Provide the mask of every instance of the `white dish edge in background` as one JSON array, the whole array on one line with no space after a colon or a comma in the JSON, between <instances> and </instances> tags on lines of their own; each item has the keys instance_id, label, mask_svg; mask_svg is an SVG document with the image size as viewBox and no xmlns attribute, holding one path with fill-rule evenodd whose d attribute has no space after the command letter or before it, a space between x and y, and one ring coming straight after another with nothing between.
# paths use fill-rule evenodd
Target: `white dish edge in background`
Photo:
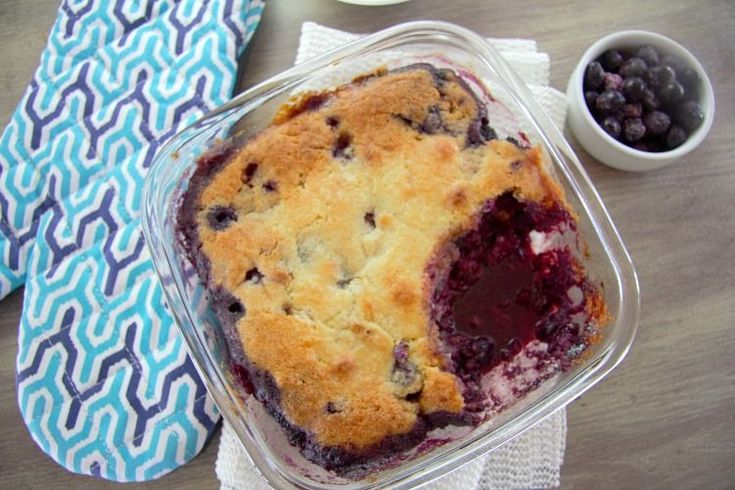
<instances>
[{"instance_id":1,"label":"white dish edge in background","mask_svg":"<svg viewBox=\"0 0 735 490\"><path fill-rule=\"evenodd\" d=\"M337 0L344 3L361 6L384 6L396 4L403 3L410 1L411 0Z\"/></svg>"}]
</instances>

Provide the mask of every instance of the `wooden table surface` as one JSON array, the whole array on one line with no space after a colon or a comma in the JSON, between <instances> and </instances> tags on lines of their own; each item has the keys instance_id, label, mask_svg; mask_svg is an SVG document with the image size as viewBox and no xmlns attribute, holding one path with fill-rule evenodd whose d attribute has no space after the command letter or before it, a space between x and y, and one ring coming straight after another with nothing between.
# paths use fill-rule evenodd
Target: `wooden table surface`
<instances>
[{"instance_id":1,"label":"wooden table surface","mask_svg":"<svg viewBox=\"0 0 735 490\"><path fill-rule=\"evenodd\" d=\"M621 233L636 264L642 291L642 313L638 336L625 362L608 378L569 407L566 457L562 472L562 488L735 488L735 178L734 143L735 139L735 2L690 0L533 2L528 0L502 1L417 0L390 7L356 7L329 0L272 0L268 5L260 28L242 61L238 92L293 64L301 22L311 20L342 29L368 32L408 20L436 19L454 22L489 36L534 38L552 60L552 86L562 90L577 60L592 42L606 33L629 28L649 29L674 38L689 48L707 68L716 92L717 112L711 133L703 145L678 165L645 174L624 173L604 167L575 146ZM54 463L33 443L22 422L15 397L14 363L23 292L19 289L0 303L0 486L6 488L102 488L122 486L68 473ZM0 126L6 125L34 70L56 14L56 2L45 0L0 0ZM139 485L148 488L217 488L214 466L219 439L217 434L195 460L159 480Z\"/></svg>"}]
</instances>

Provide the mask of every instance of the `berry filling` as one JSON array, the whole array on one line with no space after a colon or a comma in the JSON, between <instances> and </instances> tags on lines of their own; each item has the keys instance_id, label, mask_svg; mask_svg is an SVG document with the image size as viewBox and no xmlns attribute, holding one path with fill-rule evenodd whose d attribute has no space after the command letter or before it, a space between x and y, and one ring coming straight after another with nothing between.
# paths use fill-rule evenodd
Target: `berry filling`
<instances>
[{"instance_id":1,"label":"berry filling","mask_svg":"<svg viewBox=\"0 0 735 490\"><path fill-rule=\"evenodd\" d=\"M237 213L232 207L213 206L209 211L207 217L210 226L216 230L222 230L228 227L233 222L237 221L238 218Z\"/></svg>"},{"instance_id":2,"label":"berry filling","mask_svg":"<svg viewBox=\"0 0 735 490\"><path fill-rule=\"evenodd\" d=\"M455 372L465 384L465 409L469 412L480 412L488 407L487 389L482 384L483 375L518 354L530 343L537 340L549 343L548 355L563 367L567 366L571 357L586 347L585 326L577 324L584 316L583 292L590 289L569 249L551 244L549 236L562 237L565 230L573 231L575 226L569 213L557 205L548 208L519 201L509 192L488 203L476 228L449 245L456 258L437 285L432 297L431 314L439 329L441 341L451 359ZM435 275L441 277L439 270Z\"/></svg>"}]
</instances>

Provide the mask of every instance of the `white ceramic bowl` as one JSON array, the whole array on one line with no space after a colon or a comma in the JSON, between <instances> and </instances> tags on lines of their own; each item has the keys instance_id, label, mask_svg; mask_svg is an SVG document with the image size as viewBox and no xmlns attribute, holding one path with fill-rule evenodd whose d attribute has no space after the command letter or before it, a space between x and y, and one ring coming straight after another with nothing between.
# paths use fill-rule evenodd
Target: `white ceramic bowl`
<instances>
[{"instance_id":1,"label":"white ceramic bowl","mask_svg":"<svg viewBox=\"0 0 735 490\"><path fill-rule=\"evenodd\" d=\"M681 45L664 36L647 31L631 30L614 33L599 39L584 53L570 79L567 88L569 125L574 135L581 145L595 158L608 166L627 171L646 171L660 168L682 158L694 149L704 140L712 125L715 109L714 93L709 78L701 65L693 55ZM646 152L627 146L608 135L598 124L589 110L584 99L583 79L587 65L608 49L615 48L633 48L642 45L651 45L661 53L675 55L700 74L702 81L699 101L706 116L701 126L690 135L685 143L675 149L663 152Z\"/></svg>"}]
</instances>

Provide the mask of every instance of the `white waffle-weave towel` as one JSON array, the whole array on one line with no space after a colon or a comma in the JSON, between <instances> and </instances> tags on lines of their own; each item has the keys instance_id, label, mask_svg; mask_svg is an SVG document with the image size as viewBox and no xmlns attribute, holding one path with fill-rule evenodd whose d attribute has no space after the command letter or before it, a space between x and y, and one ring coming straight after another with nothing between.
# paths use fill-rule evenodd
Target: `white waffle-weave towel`
<instances>
[{"instance_id":1,"label":"white waffle-weave towel","mask_svg":"<svg viewBox=\"0 0 735 490\"><path fill-rule=\"evenodd\" d=\"M428 484L425 488L431 490L475 489L479 490L502 489L537 489L558 487L560 479L560 471L563 460L566 437L566 415L564 410L560 410L503 446L480 458ZM566 100L564 94L548 86L550 60L546 53L538 52L535 41L523 39L500 39L488 38L490 42L504 57L527 84L538 101L558 127L563 127L566 110ZM269 486L258 472L231 428L224 423L216 465L216 473L221 483L221 488L228 490L270 490ZM296 64L358 38L360 35L325 27L312 22L304 22L302 28Z\"/></svg>"}]
</instances>

